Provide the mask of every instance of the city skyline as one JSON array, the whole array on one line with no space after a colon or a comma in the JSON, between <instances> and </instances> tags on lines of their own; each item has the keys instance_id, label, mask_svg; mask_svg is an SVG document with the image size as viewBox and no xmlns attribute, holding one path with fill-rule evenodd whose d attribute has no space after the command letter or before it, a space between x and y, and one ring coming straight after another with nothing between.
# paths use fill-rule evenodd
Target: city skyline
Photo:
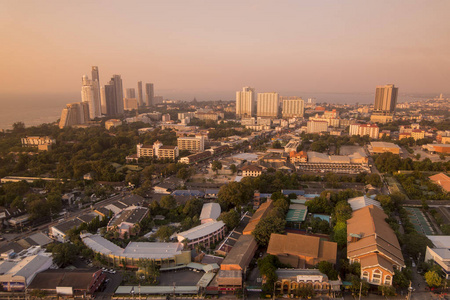
<instances>
[{"instance_id":1,"label":"city skyline","mask_svg":"<svg viewBox=\"0 0 450 300\"><path fill-rule=\"evenodd\" d=\"M450 42L446 35L450 29L450 21L444 16L450 7L450 3L445 1L433 1L425 3L419 1L397 2L372 1L362 3L355 1L313 3L292 1L277 3L262 1L211 3L196 1L187 4L183 2L160 2L136 3L108 2L108 11L103 9L105 2L72 4L53 1L20 3L0 1L0 26L7 29L0 34L5 42L0 52L3 58L0 62L0 103L7 101L7 95L58 93L72 95L79 91L79 79L91 65L101 68L100 85L105 85L111 73L122 75L124 88L135 88L138 81L155 83L155 95L191 101L194 95L198 100L232 100L236 90L243 86L252 86L261 92L277 91L281 95L296 95L306 98L304 93L373 93L373 86L394 82L402 88L402 93L446 93L450 74L450 62L445 54ZM73 102L81 100L73 98L64 101ZM26 80L27 90L22 89Z\"/></svg>"}]
</instances>

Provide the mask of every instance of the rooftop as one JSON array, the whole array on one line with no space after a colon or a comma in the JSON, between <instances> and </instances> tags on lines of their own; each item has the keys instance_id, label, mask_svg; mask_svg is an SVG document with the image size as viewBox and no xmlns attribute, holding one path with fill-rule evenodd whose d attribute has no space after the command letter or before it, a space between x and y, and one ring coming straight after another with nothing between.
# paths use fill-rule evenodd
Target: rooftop
<instances>
[{"instance_id":1,"label":"rooftop","mask_svg":"<svg viewBox=\"0 0 450 300\"><path fill-rule=\"evenodd\" d=\"M347 201L350 205L351 206L353 211L355 211L362 208L370 205L374 205L379 208L381 209L381 205L379 201L372 199L364 195L364 196L352 198L347 200Z\"/></svg>"},{"instance_id":2,"label":"rooftop","mask_svg":"<svg viewBox=\"0 0 450 300\"><path fill-rule=\"evenodd\" d=\"M217 203L207 203L203 205L202 210L200 216L200 220L208 219L212 219L215 220L220 216L221 212L221 208L219 204Z\"/></svg>"},{"instance_id":3,"label":"rooftop","mask_svg":"<svg viewBox=\"0 0 450 300\"><path fill-rule=\"evenodd\" d=\"M223 221L214 221L212 222L205 223L190 229L186 231L181 232L177 234L177 238L179 242L183 241L185 239L191 240L191 241L205 236L210 234L220 229L226 225Z\"/></svg>"}]
</instances>

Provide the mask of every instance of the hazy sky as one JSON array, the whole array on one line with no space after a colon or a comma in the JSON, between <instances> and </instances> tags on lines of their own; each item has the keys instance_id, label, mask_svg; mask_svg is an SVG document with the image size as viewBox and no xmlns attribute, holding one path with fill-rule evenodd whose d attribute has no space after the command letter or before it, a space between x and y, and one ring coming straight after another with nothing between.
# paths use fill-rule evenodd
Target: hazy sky
<instances>
[{"instance_id":1,"label":"hazy sky","mask_svg":"<svg viewBox=\"0 0 450 300\"><path fill-rule=\"evenodd\" d=\"M101 85L105 84L113 74L121 74L124 81L124 88L135 87L138 80L155 83L156 94L187 100L193 95L202 100L209 97L217 99L233 99L236 91L248 84L259 91L277 91L284 95L302 95L302 92L328 92L333 93L374 92L376 85L390 83L399 86L401 93L437 93L450 91L450 1L359 1L280 1L210 1L44 1L26 1L0 0L0 94L16 95L34 93L79 95L82 74L89 74L92 65L99 65Z\"/></svg>"}]
</instances>

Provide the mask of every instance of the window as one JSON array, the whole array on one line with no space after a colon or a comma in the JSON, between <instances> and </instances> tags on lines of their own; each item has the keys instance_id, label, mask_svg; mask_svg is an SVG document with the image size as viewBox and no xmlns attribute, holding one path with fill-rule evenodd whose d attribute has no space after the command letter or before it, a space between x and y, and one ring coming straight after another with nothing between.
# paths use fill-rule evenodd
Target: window
<instances>
[{"instance_id":1,"label":"window","mask_svg":"<svg viewBox=\"0 0 450 300\"><path fill-rule=\"evenodd\" d=\"M369 273L370 272L364 271L362 275L363 276L361 277L367 281L369 281Z\"/></svg>"},{"instance_id":2,"label":"window","mask_svg":"<svg viewBox=\"0 0 450 300\"><path fill-rule=\"evenodd\" d=\"M381 275L382 277L381 270L380 272L377 268L377 270L374 270L373 273L372 278L372 282L377 284L381 283Z\"/></svg>"},{"instance_id":3,"label":"window","mask_svg":"<svg viewBox=\"0 0 450 300\"><path fill-rule=\"evenodd\" d=\"M392 283L392 277L389 275L388 274L385 278L385 283L384 281L385 285L391 285Z\"/></svg>"}]
</instances>

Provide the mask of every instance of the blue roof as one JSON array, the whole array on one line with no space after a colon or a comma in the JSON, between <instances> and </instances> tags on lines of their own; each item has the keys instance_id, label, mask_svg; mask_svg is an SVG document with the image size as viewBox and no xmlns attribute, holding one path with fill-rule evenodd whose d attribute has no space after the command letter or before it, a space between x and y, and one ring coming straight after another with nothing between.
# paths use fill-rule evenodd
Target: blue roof
<instances>
[{"instance_id":1,"label":"blue roof","mask_svg":"<svg viewBox=\"0 0 450 300\"><path fill-rule=\"evenodd\" d=\"M297 196L301 196L305 195L305 191L303 190L282 190L280 191L284 194L282 195L288 196L290 194L296 194Z\"/></svg>"},{"instance_id":2,"label":"blue roof","mask_svg":"<svg viewBox=\"0 0 450 300\"><path fill-rule=\"evenodd\" d=\"M327 215L319 214L313 214L313 218L321 218L319 219L324 220L330 222L330 220L331 216Z\"/></svg>"},{"instance_id":3,"label":"blue roof","mask_svg":"<svg viewBox=\"0 0 450 300\"><path fill-rule=\"evenodd\" d=\"M271 198L271 195L273 194L267 193L260 193L260 198L267 198L267 199Z\"/></svg>"},{"instance_id":4,"label":"blue roof","mask_svg":"<svg viewBox=\"0 0 450 300\"><path fill-rule=\"evenodd\" d=\"M206 194L201 191L197 190L176 190L171 194L174 196L189 196L202 197Z\"/></svg>"}]
</instances>

